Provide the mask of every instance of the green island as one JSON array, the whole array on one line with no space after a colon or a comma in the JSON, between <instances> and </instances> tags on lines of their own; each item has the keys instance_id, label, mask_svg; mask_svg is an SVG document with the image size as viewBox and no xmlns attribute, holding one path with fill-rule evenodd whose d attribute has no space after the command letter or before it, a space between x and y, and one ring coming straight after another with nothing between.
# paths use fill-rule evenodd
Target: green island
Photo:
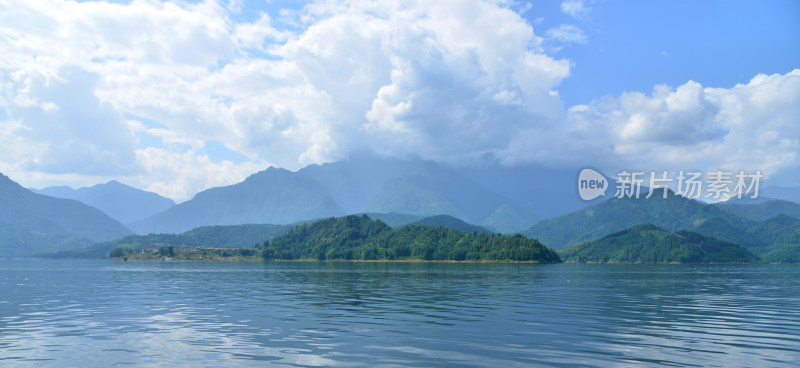
<instances>
[{"instance_id":1,"label":"green island","mask_svg":"<svg viewBox=\"0 0 800 368\"><path fill-rule=\"evenodd\" d=\"M683 230L672 233L651 224L635 225L628 229L614 233L593 241L586 241L572 247L567 248L559 252L565 262L584 263L751 263L760 262L759 258L751 253L745 248L730 242L702 235L694 232Z\"/></svg>"},{"instance_id":2,"label":"green island","mask_svg":"<svg viewBox=\"0 0 800 368\"><path fill-rule=\"evenodd\" d=\"M281 260L350 261L450 261L557 263L562 261L557 253L536 240L519 235L505 235L462 231L441 227L409 225L395 230L380 220L373 220L365 215L351 215L343 217L323 219L313 223L299 225L272 240L266 240L254 248L206 248L163 246L156 248L138 248L123 246L114 248L109 255L111 259L138 260Z\"/></svg>"}]
</instances>

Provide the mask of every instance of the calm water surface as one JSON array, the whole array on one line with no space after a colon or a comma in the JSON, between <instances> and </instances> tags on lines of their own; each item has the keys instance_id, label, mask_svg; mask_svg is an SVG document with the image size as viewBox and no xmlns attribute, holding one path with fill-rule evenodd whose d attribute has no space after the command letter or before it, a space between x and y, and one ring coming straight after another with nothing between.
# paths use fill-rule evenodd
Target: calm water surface
<instances>
[{"instance_id":1,"label":"calm water surface","mask_svg":"<svg viewBox=\"0 0 800 368\"><path fill-rule=\"evenodd\" d=\"M136 366L337 366L390 367L394 366L455 367L603 366L706 366L787 367L800 365L800 265L586 265L342 263L241 263L0 260L0 366L31 366L76 367L125 365Z\"/></svg>"}]
</instances>

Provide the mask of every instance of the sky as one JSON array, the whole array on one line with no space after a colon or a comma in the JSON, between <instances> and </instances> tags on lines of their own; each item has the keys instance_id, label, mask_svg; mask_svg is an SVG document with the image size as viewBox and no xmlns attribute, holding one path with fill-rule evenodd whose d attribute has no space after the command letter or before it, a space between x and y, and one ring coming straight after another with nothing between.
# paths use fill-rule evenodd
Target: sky
<instances>
[{"instance_id":1,"label":"sky","mask_svg":"<svg viewBox=\"0 0 800 368\"><path fill-rule=\"evenodd\" d=\"M0 172L25 186L39 188L55 185L79 187L115 180L182 201L207 188L232 184L272 165L295 170L309 164L335 161L363 151L394 157L417 157L460 165L492 162L504 165L591 166L611 172L624 168L647 170L761 170L771 185L797 185L800 180L800 1L623 1L583 0L550 1L472 0L434 1L212 1L33 1L0 0Z\"/></svg>"}]
</instances>

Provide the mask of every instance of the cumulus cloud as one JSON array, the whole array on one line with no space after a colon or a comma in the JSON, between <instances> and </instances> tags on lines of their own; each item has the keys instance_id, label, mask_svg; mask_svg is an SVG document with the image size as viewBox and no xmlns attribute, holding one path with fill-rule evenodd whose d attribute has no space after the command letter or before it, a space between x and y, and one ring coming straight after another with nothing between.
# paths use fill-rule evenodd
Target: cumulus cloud
<instances>
[{"instance_id":1,"label":"cumulus cloud","mask_svg":"<svg viewBox=\"0 0 800 368\"><path fill-rule=\"evenodd\" d=\"M194 151L178 152L151 147L136 150L136 157L143 163L144 175L131 176L125 179L127 183L146 190L158 193L171 198L176 198L179 202L190 199L198 192L207 188L228 185L242 181L251 174L257 171L266 169L270 164L260 164L252 162L246 162L240 165L236 165L229 161L214 161L208 155L195 153Z\"/></svg>"},{"instance_id":2,"label":"cumulus cloud","mask_svg":"<svg viewBox=\"0 0 800 368\"><path fill-rule=\"evenodd\" d=\"M760 170L769 177L783 171L797 171L800 161L800 68L786 74L758 75L746 84L739 84L731 88L708 88L692 80L674 89L667 86L656 86L650 96L635 91L570 108L564 124L551 130L531 130L520 134L520 138L511 144L502 157L507 161L529 160L582 163L586 165L602 165L611 173L623 168L671 170L722 168L729 170ZM557 146L547 145L548 141L560 142Z\"/></svg>"},{"instance_id":3,"label":"cumulus cloud","mask_svg":"<svg viewBox=\"0 0 800 368\"><path fill-rule=\"evenodd\" d=\"M557 123L564 111L555 89L569 74L569 61L552 58L541 51L542 40L518 13L499 2L476 0L445 2L395 2L323 1L310 3L295 19L294 32L276 29L276 18L264 13L250 23L233 21L230 14L241 12L241 4L149 2L114 4L100 1L80 3L53 0L44 2L15 2L0 5L0 47L6 51L0 64L3 103L10 112L4 142L22 138L30 147L43 146L24 169L54 175L70 170L98 176L131 169L151 181L162 180L152 161L201 151L203 142L213 139L250 159L248 168L272 163L291 168L341 158L353 150L371 149L395 155L416 154L432 159L461 160L506 147L517 130ZM65 114L58 125L70 138L61 142L42 129L48 114L64 114L64 105L44 91L52 87L27 89L18 81L35 80L69 84L66 70L84 71L92 80L77 87L75 106L95 107L81 119ZM208 160L193 161L215 176L218 166L230 171L227 177L236 178L240 168ZM158 140L161 153L157 156L140 143L145 140ZM70 162L57 152L75 150ZM39 112L22 114L20 108Z\"/></svg>"},{"instance_id":4,"label":"cumulus cloud","mask_svg":"<svg viewBox=\"0 0 800 368\"><path fill-rule=\"evenodd\" d=\"M560 83L570 75L570 61L552 56L553 46L587 42L585 34L573 25L562 25L540 34L506 2L485 0L426 1L313 1L298 11L264 14L246 22L235 20L242 3L137 1L126 4L45 0L0 2L0 109L0 169L29 185L56 184L56 179L76 183L128 174L124 181L182 200L207 187L235 183L253 171L274 165L295 169L305 165L343 158L353 151L372 150L391 155L415 154L428 159L463 162L487 155L509 162L645 162L649 160L670 164L760 165L774 171L797 164L797 111L796 74L756 77L748 84L720 90L689 82L675 89L659 86L649 95L633 92L565 110L557 91ZM247 159L236 164L203 154L205 142L216 141ZM590 8L582 1L562 2L561 11L575 17L585 16Z\"/></svg>"},{"instance_id":5,"label":"cumulus cloud","mask_svg":"<svg viewBox=\"0 0 800 368\"><path fill-rule=\"evenodd\" d=\"M131 171L134 166L135 139L120 115L110 104L100 101L92 92L99 76L76 67L69 67L57 71L55 76L34 75L30 76L17 75L6 80L9 89L18 91L6 108L7 116L16 123L10 125L6 134L12 134L16 140L36 149L6 151L22 169L43 171L53 173L82 172L88 174L120 174Z\"/></svg>"}]
</instances>

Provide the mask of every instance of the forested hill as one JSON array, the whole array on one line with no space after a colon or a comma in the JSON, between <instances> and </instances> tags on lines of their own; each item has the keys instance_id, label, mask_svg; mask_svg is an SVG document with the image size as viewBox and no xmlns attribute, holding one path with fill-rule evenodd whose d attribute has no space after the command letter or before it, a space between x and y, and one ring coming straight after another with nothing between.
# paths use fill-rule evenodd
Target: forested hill
<instances>
[{"instance_id":1,"label":"forested hill","mask_svg":"<svg viewBox=\"0 0 800 368\"><path fill-rule=\"evenodd\" d=\"M553 248L559 250L579 243L583 241L594 240L613 233L624 230L638 224L653 224L668 231L685 229L746 246L756 246L761 243L747 234L747 229L753 226L756 222L725 211L713 205L709 205L696 200L682 197L669 190L667 198L663 198L663 189L656 189L651 198L613 198L565 215L539 222L522 234L538 239Z\"/></svg>"},{"instance_id":2,"label":"forested hill","mask_svg":"<svg viewBox=\"0 0 800 368\"><path fill-rule=\"evenodd\" d=\"M559 252L566 262L628 263L725 263L756 262L760 260L746 249L735 244L688 231L669 232L650 224L635 226L625 230L611 234L600 239L581 243Z\"/></svg>"},{"instance_id":3,"label":"forested hill","mask_svg":"<svg viewBox=\"0 0 800 368\"><path fill-rule=\"evenodd\" d=\"M465 261L525 261L541 263L556 263L561 261L558 255L535 239L529 239L519 235L511 236L492 234L479 234L440 227L410 225L394 230L380 220L374 221L365 215L353 215L337 218L330 218L309 224L300 225L283 235L263 244L262 253L265 259L370 260L392 260Z\"/></svg>"}]
</instances>

